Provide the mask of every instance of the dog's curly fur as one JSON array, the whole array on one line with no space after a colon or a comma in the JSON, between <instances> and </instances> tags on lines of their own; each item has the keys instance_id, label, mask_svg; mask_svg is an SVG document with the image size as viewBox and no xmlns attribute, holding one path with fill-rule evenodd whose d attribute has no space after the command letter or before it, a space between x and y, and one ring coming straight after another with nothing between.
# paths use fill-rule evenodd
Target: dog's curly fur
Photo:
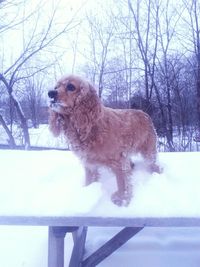
<instances>
[{"instance_id":1,"label":"dog's curly fur","mask_svg":"<svg viewBox=\"0 0 200 267\"><path fill-rule=\"evenodd\" d=\"M103 165L108 167L113 171L116 176L118 190L112 196L112 201L119 206L124 205L128 205L132 196L132 187L130 178L134 165L131 161L131 155L134 153L141 153L145 160L147 167L150 172L160 172L159 166L156 163L156 134L150 117L145 113L139 110L123 110L107 108L101 103L92 85L78 76L68 75L59 80L54 90L49 92L49 97L52 99L50 107L50 112L49 121L50 129L55 136L59 136L62 132L67 138L71 145L72 150L83 159L86 171L86 185L98 180L98 174L97 167Z\"/></svg>"}]
</instances>

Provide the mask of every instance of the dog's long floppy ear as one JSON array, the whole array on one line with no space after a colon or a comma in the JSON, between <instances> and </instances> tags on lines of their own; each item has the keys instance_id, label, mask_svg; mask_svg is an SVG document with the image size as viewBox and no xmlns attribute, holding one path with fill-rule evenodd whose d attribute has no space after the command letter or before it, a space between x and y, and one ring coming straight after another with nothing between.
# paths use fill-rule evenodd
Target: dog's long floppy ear
<instances>
[{"instance_id":1,"label":"dog's long floppy ear","mask_svg":"<svg viewBox=\"0 0 200 267\"><path fill-rule=\"evenodd\" d=\"M55 137L58 137L60 135L63 128L63 124L62 119L60 115L61 114L59 114L55 112L50 109L49 112L49 128L51 132L52 132Z\"/></svg>"},{"instance_id":2,"label":"dog's long floppy ear","mask_svg":"<svg viewBox=\"0 0 200 267\"><path fill-rule=\"evenodd\" d=\"M86 139L91 129L94 124L99 118L101 115L101 104L96 92L92 85L85 81L83 81L80 85L80 92L78 98L77 96L74 112L74 117L73 121L75 126L79 133L80 137L82 141Z\"/></svg>"}]
</instances>

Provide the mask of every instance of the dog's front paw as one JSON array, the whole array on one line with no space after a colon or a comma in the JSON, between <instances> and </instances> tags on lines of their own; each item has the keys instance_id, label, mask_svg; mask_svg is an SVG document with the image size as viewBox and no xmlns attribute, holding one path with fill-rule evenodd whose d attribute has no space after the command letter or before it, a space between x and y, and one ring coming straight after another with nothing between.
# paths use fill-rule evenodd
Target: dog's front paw
<instances>
[{"instance_id":1,"label":"dog's front paw","mask_svg":"<svg viewBox=\"0 0 200 267\"><path fill-rule=\"evenodd\" d=\"M131 200L131 196L128 196L130 195L126 192L122 192L116 191L117 192L113 193L111 199L114 204L118 206L126 206L124 207L128 206Z\"/></svg>"}]
</instances>

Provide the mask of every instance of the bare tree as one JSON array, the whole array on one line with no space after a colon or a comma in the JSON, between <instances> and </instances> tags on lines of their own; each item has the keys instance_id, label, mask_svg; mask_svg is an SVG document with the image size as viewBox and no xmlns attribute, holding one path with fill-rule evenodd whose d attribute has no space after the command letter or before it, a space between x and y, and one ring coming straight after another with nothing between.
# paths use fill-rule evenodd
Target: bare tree
<instances>
[{"instance_id":1,"label":"bare tree","mask_svg":"<svg viewBox=\"0 0 200 267\"><path fill-rule=\"evenodd\" d=\"M131 17L131 12L129 8L128 10L128 14L126 9L125 9L121 7L125 4L122 2L122 6L120 5L119 4L117 13L112 12L112 16L115 20L115 26L116 38L115 38L117 45L116 45L118 53L118 59L114 58L115 62L117 59L119 64L115 65L116 79L117 75L122 78L122 84L123 82L122 88L124 85L124 80L126 84L126 89L124 97L124 102L125 100L129 108L131 108L131 106L132 82L133 70L138 71L139 70L139 66L135 66L134 61L136 57L134 51L135 51L135 47L132 36L133 27L133 23ZM114 71L111 67L111 72L115 72ZM118 81L121 79L117 79Z\"/></svg>"},{"instance_id":2,"label":"bare tree","mask_svg":"<svg viewBox=\"0 0 200 267\"><path fill-rule=\"evenodd\" d=\"M144 68L144 77L145 97L148 102L149 100L149 106L152 106L150 102L154 91L156 96L162 120L162 127L166 135L170 150L174 151L173 140L173 121L172 110L171 87L169 78L168 59L171 43L176 31L177 24L180 18L180 16L173 7L169 0L164 1L154 0L137 1L137 3L133 6L131 0L128 0L128 5L131 12L135 28L133 32L132 37L135 41L139 50ZM164 92L166 93L167 105L163 104L161 88L158 85L156 81L157 73L155 77L157 71L161 71L165 87Z\"/></svg>"},{"instance_id":3,"label":"bare tree","mask_svg":"<svg viewBox=\"0 0 200 267\"><path fill-rule=\"evenodd\" d=\"M130 11L132 15L132 19L134 24L134 29L131 36L136 43L140 53L142 62L144 67L144 76L145 96L147 101L150 101L152 95L153 83L155 67L155 61L157 52L158 36L158 24L159 8L159 4L153 5L153 1L147 0L144 2L137 0L136 5L133 6L131 0L128 0L128 4ZM146 13L141 15L142 10ZM152 29L153 28L156 30L152 31Z\"/></svg>"},{"instance_id":4,"label":"bare tree","mask_svg":"<svg viewBox=\"0 0 200 267\"><path fill-rule=\"evenodd\" d=\"M39 21L41 17L40 14L40 8L43 3L38 6L36 6L35 10L21 19L21 24L19 24L22 28L29 27L27 34L24 34L22 42L22 49L18 56L17 56L8 67L4 66L0 72L0 81L6 89L10 99L10 102L14 107L18 116L24 136L24 144L26 148L30 148L30 140L26 117L22 110L20 103L16 95L15 90L15 86L20 80L25 78L27 74L26 70L27 66L33 59L38 57L37 63L39 63L39 58L41 59L44 53L45 49L49 48L63 35L67 33L79 23L73 19L75 15L68 19L65 24L60 27L54 28L54 25L57 25L56 20L56 16L58 9L58 5L53 9L51 15L44 26L40 29ZM29 68L29 75L33 76L37 73L49 67L50 64L41 62L41 66L38 66L38 64L34 67ZM7 27L8 32L11 28ZM3 127L6 123L4 120ZM32 24L30 27L30 23Z\"/></svg>"},{"instance_id":5,"label":"bare tree","mask_svg":"<svg viewBox=\"0 0 200 267\"><path fill-rule=\"evenodd\" d=\"M167 104L166 103L167 112L167 116L166 120L167 120L166 134L169 146L172 151L174 150L173 139L173 127L172 104L172 97L171 93L172 89L172 83L170 79L170 70L169 63L170 63L169 59L170 45L174 36L176 32L176 26L181 16L177 14L175 9L173 9L169 10L170 2L170 0L167 0L164 6L163 7L162 12L160 18L158 22L159 34L159 40L161 48L162 54L162 62L158 59L159 66L162 73L162 78L163 76L162 82L164 82L164 90L166 94Z\"/></svg>"},{"instance_id":6,"label":"bare tree","mask_svg":"<svg viewBox=\"0 0 200 267\"><path fill-rule=\"evenodd\" d=\"M199 16L200 8L200 4L198 0L193 0L187 1L189 0L183 0L184 5L189 15L189 21L187 18L183 18L186 24L188 28L188 25L190 30L189 32L191 32L191 36L190 36L187 31L187 36L186 40L188 40L192 43L193 49L192 49L196 59L195 64L191 63L193 66L195 76L196 84L196 107L197 111L198 129L198 133L196 139L196 140L200 140L200 20ZM190 51L192 50L189 48L190 49L186 48Z\"/></svg>"},{"instance_id":7,"label":"bare tree","mask_svg":"<svg viewBox=\"0 0 200 267\"><path fill-rule=\"evenodd\" d=\"M96 82L96 76L98 76L98 93L100 98L102 97L103 89L103 79L106 68L106 63L108 59L109 49L114 33L114 28L113 21L109 19L109 22L102 24L102 22L95 17L91 15L87 17L88 22L90 29L89 36L91 47L91 51L90 58L92 58L93 66L93 75L92 80L95 84Z\"/></svg>"},{"instance_id":8,"label":"bare tree","mask_svg":"<svg viewBox=\"0 0 200 267\"><path fill-rule=\"evenodd\" d=\"M132 31L131 37L135 41L140 54L141 61L143 65L144 79L145 103L146 111L151 108L151 100L153 93L153 89L154 89L160 111L161 116L162 120L162 127L167 136L168 143L171 144L170 138L167 133L167 121L163 105L159 88L156 83L156 79L155 74L158 55L159 33L159 19L161 15L160 12L160 8L161 2L156 0L152 1L148 0L142 1L137 0L137 4L133 6L131 0L128 0L128 5L131 12L135 30Z\"/></svg>"},{"instance_id":9,"label":"bare tree","mask_svg":"<svg viewBox=\"0 0 200 267\"><path fill-rule=\"evenodd\" d=\"M23 109L26 114L27 118L31 120L32 123L31 123L34 128L38 128L38 127L40 123L43 118L41 118L42 108L42 104L43 106L45 101L44 100L43 95L44 89L43 91L44 85L44 84L42 80L34 76L23 80L24 85L22 86L26 89L22 91L22 99L20 102L22 103Z\"/></svg>"},{"instance_id":10,"label":"bare tree","mask_svg":"<svg viewBox=\"0 0 200 267\"><path fill-rule=\"evenodd\" d=\"M18 12L21 7L22 3L22 0L9 1L5 0L1 0L0 3L0 34L22 23L25 18L20 18L18 14L20 13ZM12 12L14 8L16 12Z\"/></svg>"}]
</instances>

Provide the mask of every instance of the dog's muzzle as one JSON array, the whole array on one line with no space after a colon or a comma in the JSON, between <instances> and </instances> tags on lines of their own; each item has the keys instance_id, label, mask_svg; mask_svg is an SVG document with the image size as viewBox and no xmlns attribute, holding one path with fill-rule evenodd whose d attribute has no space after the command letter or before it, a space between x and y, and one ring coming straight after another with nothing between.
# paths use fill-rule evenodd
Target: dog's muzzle
<instances>
[{"instance_id":1,"label":"dog's muzzle","mask_svg":"<svg viewBox=\"0 0 200 267\"><path fill-rule=\"evenodd\" d=\"M58 113L61 112L61 108L63 107L62 103L59 102L57 98L58 94L59 93L55 90L50 90L48 93L49 98L51 99L50 104L51 109Z\"/></svg>"},{"instance_id":2,"label":"dog's muzzle","mask_svg":"<svg viewBox=\"0 0 200 267\"><path fill-rule=\"evenodd\" d=\"M48 93L49 98L51 98L55 103L57 96L58 92L55 90L50 90Z\"/></svg>"}]
</instances>

